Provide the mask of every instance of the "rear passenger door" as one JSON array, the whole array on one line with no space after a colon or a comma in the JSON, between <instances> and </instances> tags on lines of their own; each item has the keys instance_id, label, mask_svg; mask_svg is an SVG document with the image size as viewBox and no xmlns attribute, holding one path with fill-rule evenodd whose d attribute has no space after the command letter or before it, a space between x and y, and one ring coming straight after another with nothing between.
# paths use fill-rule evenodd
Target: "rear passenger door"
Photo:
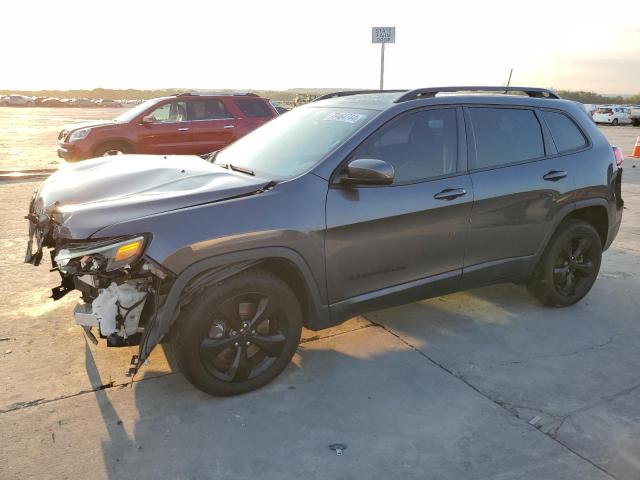
<instances>
[{"instance_id":1,"label":"rear passenger door","mask_svg":"<svg viewBox=\"0 0 640 480\"><path fill-rule=\"evenodd\" d=\"M234 141L237 137L236 129L237 125L237 121L229 111L222 100L209 98L210 99L195 99L188 102L190 124L192 129L192 153L197 154L202 154L220 150Z\"/></svg>"},{"instance_id":2,"label":"rear passenger door","mask_svg":"<svg viewBox=\"0 0 640 480\"><path fill-rule=\"evenodd\" d=\"M469 166L475 197L469 228L463 275L463 288L528 274L537 253L544 247L544 241L551 228L558 212L573 201L571 194L574 182L570 174L567 158L557 154L545 124L534 109L523 107L470 106L464 108L469 150Z\"/></svg>"}]
</instances>

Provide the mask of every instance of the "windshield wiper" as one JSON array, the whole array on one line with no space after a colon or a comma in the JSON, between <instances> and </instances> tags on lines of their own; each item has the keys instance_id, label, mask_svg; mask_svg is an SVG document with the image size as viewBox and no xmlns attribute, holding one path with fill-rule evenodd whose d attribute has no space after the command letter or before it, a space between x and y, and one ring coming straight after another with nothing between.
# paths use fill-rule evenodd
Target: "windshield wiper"
<instances>
[{"instance_id":1,"label":"windshield wiper","mask_svg":"<svg viewBox=\"0 0 640 480\"><path fill-rule=\"evenodd\" d=\"M213 163L227 169L229 169L242 173L252 176L255 176L255 172L249 169L239 166L234 165L230 163L226 164L223 164Z\"/></svg>"}]
</instances>

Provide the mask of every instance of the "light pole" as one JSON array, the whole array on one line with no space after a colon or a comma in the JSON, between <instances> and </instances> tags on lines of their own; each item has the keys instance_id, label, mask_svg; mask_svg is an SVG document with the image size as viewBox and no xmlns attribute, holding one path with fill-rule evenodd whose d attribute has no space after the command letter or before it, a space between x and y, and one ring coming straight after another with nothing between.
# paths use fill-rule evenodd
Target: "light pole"
<instances>
[{"instance_id":1,"label":"light pole","mask_svg":"<svg viewBox=\"0 0 640 480\"><path fill-rule=\"evenodd\" d=\"M390 43L395 43L395 27L372 27L372 43L376 44L377 43L381 44L380 78L380 90L384 90L384 64L385 48L385 44Z\"/></svg>"}]
</instances>

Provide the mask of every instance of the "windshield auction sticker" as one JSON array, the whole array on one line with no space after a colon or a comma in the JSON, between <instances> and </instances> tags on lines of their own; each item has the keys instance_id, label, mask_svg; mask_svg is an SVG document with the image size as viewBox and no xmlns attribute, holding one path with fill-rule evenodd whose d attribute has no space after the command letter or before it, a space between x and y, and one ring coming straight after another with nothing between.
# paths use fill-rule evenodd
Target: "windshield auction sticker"
<instances>
[{"instance_id":1,"label":"windshield auction sticker","mask_svg":"<svg viewBox=\"0 0 640 480\"><path fill-rule=\"evenodd\" d=\"M333 112L328 115L323 119L326 121L336 121L348 123L353 124L358 122L366 116L362 114L353 113L337 112Z\"/></svg>"}]
</instances>

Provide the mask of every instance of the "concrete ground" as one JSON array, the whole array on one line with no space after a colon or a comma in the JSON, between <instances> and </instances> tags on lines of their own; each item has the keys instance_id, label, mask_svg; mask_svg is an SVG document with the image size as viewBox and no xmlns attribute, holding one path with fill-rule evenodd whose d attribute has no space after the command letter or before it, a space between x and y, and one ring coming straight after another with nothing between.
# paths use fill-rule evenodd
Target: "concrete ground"
<instances>
[{"instance_id":1,"label":"concrete ground","mask_svg":"<svg viewBox=\"0 0 640 480\"><path fill-rule=\"evenodd\" d=\"M57 274L22 264L26 235L25 209L35 183L17 181L0 183L0 247L0 479L53 478L123 479L284 478L557 479L640 479L640 161L626 159L623 191L626 207L622 229L612 248L604 256L600 276L591 293L578 305L565 309L542 308L522 288L510 284L483 288L368 314L326 331L306 333L293 362L279 378L261 390L237 398L213 398L201 393L171 368L161 347L155 350L149 364L131 384L123 374L135 349L108 349L87 344L71 316L75 293L58 302L46 300ZM629 154L640 128L603 127L610 140ZM327 447L337 442L348 446L341 457Z\"/></svg>"}]
</instances>

